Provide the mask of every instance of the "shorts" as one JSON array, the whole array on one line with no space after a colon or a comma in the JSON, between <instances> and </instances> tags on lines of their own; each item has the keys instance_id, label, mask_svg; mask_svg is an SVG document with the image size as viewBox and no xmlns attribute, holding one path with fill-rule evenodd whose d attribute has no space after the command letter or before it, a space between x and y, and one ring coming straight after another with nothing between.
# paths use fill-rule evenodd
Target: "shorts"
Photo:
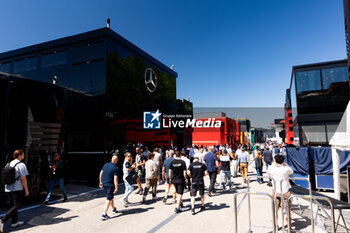
<instances>
[{"instance_id":1,"label":"shorts","mask_svg":"<svg viewBox=\"0 0 350 233\"><path fill-rule=\"evenodd\" d=\"M180 184L173 184L175 185L176 193L180 195L183 195L184 190L185 186L186 185L182 183Z\"/></svg>"},{"instance_id":2,"label":"shorts","mask_svg":"<svg viewBox=\"0 0 350 233\"><path fill-rule=\"evenodd\" d=\"M107 200L112 200L114 198L114 194L113 193L115 189L115 187L113 186L103 186L103 188L105 192Z\"/></svg>"},{"instance_id":3,"label":"shorts","mask_svg":"<svg viewBox=\"0 0 350 233\"><path fill-rule=\"evenodd\" d=\"M192 183L191 186L190 196L193 197L195 197L197 193L197 191L199 191L199 195L202 196L204 195L204 183Z\"/></svg>"}]
</instances>

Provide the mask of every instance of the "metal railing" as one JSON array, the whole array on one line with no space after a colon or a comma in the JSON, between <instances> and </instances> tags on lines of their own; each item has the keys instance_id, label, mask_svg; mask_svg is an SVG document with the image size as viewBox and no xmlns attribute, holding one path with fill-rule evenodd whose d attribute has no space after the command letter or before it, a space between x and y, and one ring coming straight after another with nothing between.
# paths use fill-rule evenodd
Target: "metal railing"
<instances>
[{"instance_id":1,"label":"metal railing","mask_svg":"<svg viewBox=\"0 0 350 233\"><path fill-rule=\"evenodd\" d=\"M314 221L313 212L312 195L311 183L310 182L308 178L296 177L291 177L286 181L288 182L291 180L296 181L294 180L306 181L308 184L308 189L309 193L308 197L310 200L310 211L311 209L310 215L312 216L310 216L312 228L312 232L314 233L315 231ZM286 182L285 180L281 180L280 183L281 199L281 203L282 209L281 207L282 217L282 231L285 232L284 216L285 212L284 211L286 210L284 197L283 194L282 185L283 181Z\"/></svg>"},{"instance_id":2,"label":"metal railing","mask_svg":"<svg viewBox=\"0 0 350 233\"><path fill-rule=\"evenodd\" d=\"M334 213L334 207L332 202L330 198L321 196L303 195L298 195L294 194L296 195L291 195L288 199L287 205L287 209L288 223L287 222L288 229L288 233L291 233L291 219L290 221L291 216L290 211L291 207L290 206L293 199L293 198L298 197L309 199L311 200L311 206L312 204L312 200L314 200L317 202L317 200L326 200L329 204L331 208L331 217L332 233L335 233ZM312 232L315 233L314 228L313 213L311 209L312 221Z\"/></svg>"},{"instance_id":3,"label":"metal railing","mask_svg":"<svg viewBox=\"0 0 350 233\"><path fill-rule=\"evenodd\" d=\"M275 201L271 194L264 192L252 192L248 190L249 191L239 191L239 192L234 194L234 209L235 215L234 222L235 226L234 231L236 233L238 233L238 214L240 206L245 198L246 197L252 195L257 195L266 196L270 198L271 200L271 207L272 215L273 219L272 224L273 233L276 233L276 220L275 205ZM252 231L251 220L251 213L249 209L249 217L248 215L249 221L249 228L248 233L251 233ZM238 208L237 205L237 197L242 194L246 194L245 195L240 202Z\"/></svg>"},{"instance_id":4,"label":"metal railing","mask_svg":"<svg viewBox=\"0 0 350 233\"><path fill-rule=\"evenodd\" d=\"M247 184L247 188L249 192L250 190L250 180L254 178L264 178L269 179L273 181L274 185L273 184L274 194L273 198L275 205L276 203L276 181L273 177L267 176L250 176L246 178ZM244 198L248 197L248 205L249 223L249 228L251 228L251 217L250 219L251 213L251 207L250 196L248 192L243 198L241 202L245 199ZM277 219L277 214L278 214L275 210L275 219Z\"/></svg>"}]
</instances>

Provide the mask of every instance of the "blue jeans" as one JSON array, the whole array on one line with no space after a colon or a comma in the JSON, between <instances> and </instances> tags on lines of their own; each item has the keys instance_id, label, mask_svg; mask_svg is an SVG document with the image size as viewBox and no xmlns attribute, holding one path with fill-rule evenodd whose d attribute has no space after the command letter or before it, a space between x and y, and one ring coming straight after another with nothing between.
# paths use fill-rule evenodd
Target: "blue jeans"
<instances>
[{"instance_id":1,"label":"blue jeans","mask_svg":"<svg viewBox=\"0 0 350 233\"><path fill-rule=\"evenodd\" d=\"M262 167L258 168L257 166L256 170L257 172L257 176L262 176L262 170L263 168ZM261 178L257 178L257 182L263 181L263 179Z\"/></svg>"},{"instance_id":2,"label":"blue jeans","mask_svg":"<svg viewBox=\"0 0 350 233\"><path fill-rule=\"evenodd\" d=\"M64 186L64 179L62 178L57 180L55 179L51 179L50 182L47 196L45 200L45 201L49 201L51 197L52 193L53 190L56 184L58 184L63 194L64 198L67 198L67 194Z\"/></svg>"},{"instance_id":3,"label":"blue jeans","mask_svg":"<svg viewBox=\"0 0 350 233\"><path fill-rule=\"evenodd\" d=\"M225 177L227 177L229 183L229 187L233 186L232 185L231 180L231 171L229 170L223 170L221 171L222 177L222 185L224 190L225 188Z\"/></svg>"},{"instance_id":4,"label":"blue jeans","mask_svg":"<svg viewBox=\"0 0 350 233\"><path fill-rule=\"evenodd\" d=\"M123 178L125 186L125 190L124 199L127 200L128 200L128 196L133 192L134 188L127 182L126 177L129 175L124 175Z\"/></svg>"}]
</instances>

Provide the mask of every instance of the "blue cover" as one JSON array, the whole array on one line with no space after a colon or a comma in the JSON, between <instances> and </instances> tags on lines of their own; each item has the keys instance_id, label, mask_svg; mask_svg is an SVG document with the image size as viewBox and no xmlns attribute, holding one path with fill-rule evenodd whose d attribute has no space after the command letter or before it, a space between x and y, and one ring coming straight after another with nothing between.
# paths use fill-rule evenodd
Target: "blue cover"
<instances>
[{"instance_id":1,"label":"blue cover","mask_svg":"<svg viewBox=\"0 0 350 233\"><path fill-rule=\"evenodd\" d=\"M333 173L332 160L332 151L330 147L315 147L311 148L311 156L314 161L315 169L315 174L318 175L332 175ZM350 152L348 151L339 151L340 163L340 170L342 174L346 173L346 167L350 165Z\"/></svg>"},{"instance_id":2,"label":"blue cover","mask_svg":"<svg viewBox=\"0 0 350 233\"><path fill-rule=\"evenodd\" d=\"M314 162L315 170L315 174L318 175L328 175L332 174L333 170L332 169L332 152L330 147L312 147L311 150L311 157Z\"/></svg>"},{"instance_id":3,"label":"blue cover","mask_svg":"<svg viewBox=\"0 0 350 233\"><path fill-rule=\"evenodd\" d=\"M309 173L309 165L308 152L308 148L304 147L300 148L287 148L287 153L285 161L291 167L295 173L297 173L301 175L308 175Z\"/></svg>"}]
</instances>

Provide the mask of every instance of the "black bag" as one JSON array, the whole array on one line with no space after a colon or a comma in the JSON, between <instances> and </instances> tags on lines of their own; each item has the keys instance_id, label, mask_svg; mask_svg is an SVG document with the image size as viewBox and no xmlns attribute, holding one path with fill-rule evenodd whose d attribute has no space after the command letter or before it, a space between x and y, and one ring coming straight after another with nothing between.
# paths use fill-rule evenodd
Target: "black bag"
<instances>
[{"instance_id":1,"label":"black bag","mask_svg":"<svg viewBox=\"0 0 350 233\"><path fill-rule=\"evenodd\" d=\"M131 170L133 171L130 171L129 175L125 178L127 182L131 185L131 184L135 184L138 177L138 173L136 172L134 171L136 170Z\"/></svg>"},{"instance_id":2,"label":"black bag","mask_svg":"<svg viewBox=\"0 0 350 233\"><path fill-rule=\"evenodd\" d=\"M20 176L19 175L16 179L15 174L15 167L21 162L17 162L14 167L10 167L10 163L8 163L3 169L2 167L1 174L1 183L3 184L10 185L14 183L15 183L15 181L19 179Z\"/></svg>"}]
</instances>

